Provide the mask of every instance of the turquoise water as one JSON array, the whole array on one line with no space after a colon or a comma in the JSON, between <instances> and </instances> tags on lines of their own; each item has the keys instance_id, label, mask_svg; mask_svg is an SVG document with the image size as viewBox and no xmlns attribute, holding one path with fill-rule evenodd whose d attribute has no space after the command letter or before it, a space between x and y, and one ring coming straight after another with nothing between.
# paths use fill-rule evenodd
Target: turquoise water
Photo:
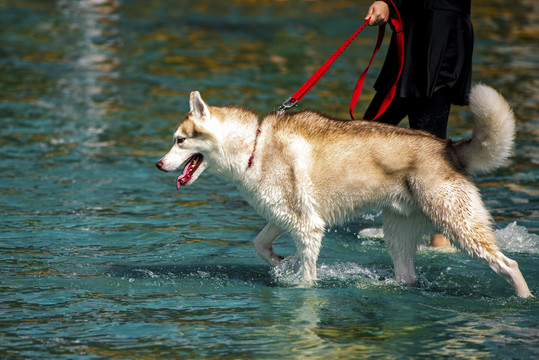
<instances>
[{"instance_id":1,"label":"turquoise water","mask_svg":"<svg viewBox=\"0 0 539 360\"><path fill-rule=\"evenodd\" d=\"M243 104L264 114L278 106L356 29L369 2L348 0L326 1L208 1L106 0L80 1L0 0L0 213L0 359L203 358L235 359L440 358L535 358L539 357L538 301L517 299L508 285L484 265L457 252L422 249L417 258L419 286L407 287L393 281L392 263L380 237L381 215L371 211L347 226L328 229L319 261L320 282L309 290L287 286L286 274L274 272L256 256L251 242L265 223L229 184L206 173L192 186L176 192L174 174L161 174L153 165L170 148L172 131L188 109L188 92L197 89L211 105ZM538 137L539 122L537 12L535 0L473 2L476 41L474 79L496 87L505 95L519 119L515 154L507 167L475 179L496 222L498 242L506 254L518 261L532 293L539 294ZM344 117L355 81L370 54L377 31L367 28L300 105ZM454 108L449 133L456 139L470 134L471 120L465 108ZM364 109L372 93L370 87L381 62L381 55L370 74L357 111ZM275 244L279 254L291 254L295 250L286 235Z\"/></svg>"}]
</instances>

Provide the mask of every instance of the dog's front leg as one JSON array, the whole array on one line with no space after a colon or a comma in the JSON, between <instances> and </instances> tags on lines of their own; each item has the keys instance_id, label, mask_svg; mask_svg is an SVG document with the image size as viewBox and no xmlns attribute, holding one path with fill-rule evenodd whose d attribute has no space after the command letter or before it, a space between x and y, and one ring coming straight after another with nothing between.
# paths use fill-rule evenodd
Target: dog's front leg
<instances>
[{"instance_id":1,"label":"dog's front leg","mask_svg":"<svg viewBox=\"0 0 539 360\"><path fill-rule=\"evenodd\" d=\"M270 222L264 228L257 236L254 242L255 249L258 254L267 262L272 266L277 266L284 258L274 253L272 248L272 244L278 237L283 232L281 229Z\"/></svg>"},{"instance_id":2,"label":"dog's front leg","mask_svg":"<svg viewBox=\"0 0 539 360\"><path fill-rule=\"evenodd\" d=\"M300 234L292 234L295 241L297 252L300 262L300 269L298 274L306 283L311 283L317 279L317 270L316 265L320 250L323 234L323 232L313 231L312 232Z\"/></svg>"}]
</instances>

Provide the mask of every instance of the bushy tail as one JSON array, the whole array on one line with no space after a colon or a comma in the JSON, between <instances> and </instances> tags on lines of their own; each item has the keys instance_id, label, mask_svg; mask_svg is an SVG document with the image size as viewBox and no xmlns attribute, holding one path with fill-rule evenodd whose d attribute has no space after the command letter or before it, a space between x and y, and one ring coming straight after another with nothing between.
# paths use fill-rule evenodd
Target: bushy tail
<instances>
[{"instance_id":1,"label":"bushy tail","mask_svg":"<svg viewBox=\"0 0 539 360\"><path fill-rule=\"evenodd\" d=\"M455 144L455 148L457 155L467 170L473 173L489 172L503 165L511 153L513 146L515 131L515 118L513 112L508 104L502 96L494 89L485 85L474 85L471 91L470 98L470 109L473 115L475 121L472 138L470 139L461 141Z\"/></svg>"}]
</instances>

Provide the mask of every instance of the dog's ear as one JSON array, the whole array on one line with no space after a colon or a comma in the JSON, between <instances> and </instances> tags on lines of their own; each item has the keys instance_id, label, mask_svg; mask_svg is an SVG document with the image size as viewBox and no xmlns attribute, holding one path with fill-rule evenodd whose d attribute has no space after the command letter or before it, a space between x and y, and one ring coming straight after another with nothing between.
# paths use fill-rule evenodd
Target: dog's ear
<instances>
[{"instance_id":1,"label":"dog's ear","mask_svg":"<svg viewBox=\"0 0 539 360\"><path fill-rule=\"evenodd\" d=\"M210 113L209 109L207 105L202 99L200 93L197 91L193 91L190 95L190 106L191 110L190 110L196 117L201 119L205 119L210 117Z\"/></svg>"}]
</instances>

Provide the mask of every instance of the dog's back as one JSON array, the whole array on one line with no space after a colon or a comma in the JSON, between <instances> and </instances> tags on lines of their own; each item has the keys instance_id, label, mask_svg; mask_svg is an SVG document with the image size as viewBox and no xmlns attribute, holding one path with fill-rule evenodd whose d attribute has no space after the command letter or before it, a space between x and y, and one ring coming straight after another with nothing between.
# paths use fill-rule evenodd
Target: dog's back
<instances>
[{"instance_id":1,"label":"dog's back","mask_svg":"<svg viewBox=\"0 0 539 360\"><path fill-rule=\"evenodd\" d=\"M353 203L355 197L364 206L391 200L395 197L407 199L409 183L418 174L423 174L432 186L446 178L467 177L471 173L490 171L502 165L510 154L513 142L515 122L512 111L501 95L491 88L483 85L475 85L472 90L470 106L476 122L472 138L456 142L439 139L425 132L368 121L350 121L334 119L313 111L306 111L278 116L274 114L266 116L262 122L272 141L266 143L262 162L269 171L269 177L277 168L288 167L288 178L309 179L307 184L322 209L332 208L333 199L343 199L349 208L357 208ZM267 165L278 161L279 167ZM380 198L385 194L387 199Z\"/></svg>"},{"instance_id":2,"label":"dog's back","mask_svg":"<svg viewBox=\"0 0 539 360\"><path fill-rule=\"evenodd\" d=\"M304 111L280 116L272 114L262 120L263 130L268 140L264 141L260 160L263 178L272 179L279 173L283 184L294 184L286 198L294 197L304 192L302 203L308 202L327 223L341 223L349 220L368 207L385 203L393 203L397 200L407 203L412 202L406 183L416 172L434 172L443 177L455 176L455 172L464 174L464 170L449 140L441 140L428 133L369 121L350 121L333 119L316 112Z\"/></svg>"}]
</instances>

